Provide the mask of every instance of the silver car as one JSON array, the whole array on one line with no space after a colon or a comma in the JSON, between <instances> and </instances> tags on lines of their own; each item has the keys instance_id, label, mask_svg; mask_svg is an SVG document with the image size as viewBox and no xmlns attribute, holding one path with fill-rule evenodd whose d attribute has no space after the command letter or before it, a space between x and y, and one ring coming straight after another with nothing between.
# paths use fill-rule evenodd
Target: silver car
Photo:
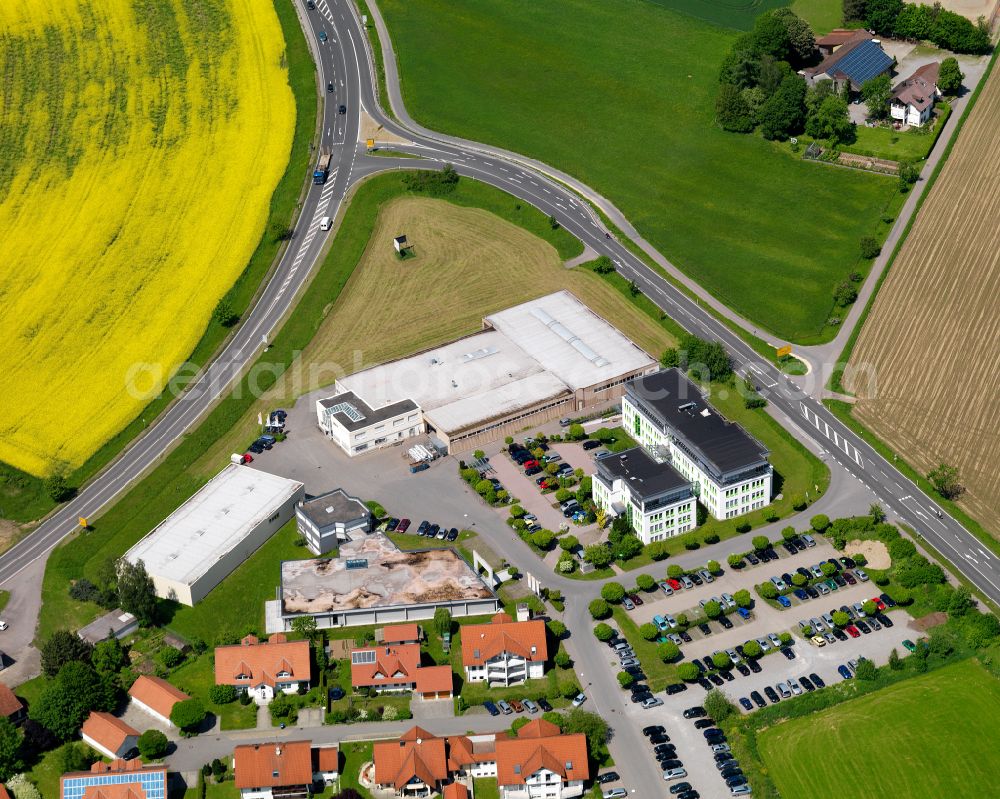
<instances>
[{"instance_id":1,"label":"silver car","mask_svg":"<svg viewBox=\"0 0 1000 799\"><path fill-rule=\"evenodd\" d=\"M782 698L790 698L792 695L791 691L787 683L783 682L779 682L776 686L778 692Z\"/></svg>"},{"instance_id":2,"label":"silver car","mask_svg":"<svg viewBox=\"0 0 1000 799\"><path fill-rule=\"evenodd\" d=\"M814 631L818 633L822 633L826 628L824 623L817 617L813 617L810 621L812 627Z\"/></svg>"},{"instance_id":3,"label":"silver car","mask_svg":"<svg viewBox=\"0 0 1000 799\"><path fill-rule=\"evenodd\" d=\"M864 611L862 603L858 602L853 604L853 609L858 619L859 618L865 618L866 614Z\"/></svg>"},{"instance_id":4,"label":"silver car","mask_svg":"<svg viewBox=\"0 0 1000 799\"><path fill-rule=\"evenodd\" d=\"M622 604L625 609L629 611L634 610L636 606L628 597L622 599Z\"/></svg>"},{"instance_id":5,"label":"silver car","mask_svg":"<svg viewBox=\"0 0 1000 799\"><path fill-rule=\"evenodd\" d=\"M695 587L693 581L687 576L685 575L679 578L681 582L685 589L692 589Z\"/></svg>"},{"instance_id":6,"label":"silver car","mask_svg":"<svg viewBox=\"0 0 1000 799\"><path fill-rule=\"evenodd\" d=\"M734 598L731 594L723 593L722 596L723 605L728 609L734 609L736 605Z\"/></svg>"},{"instance_id":7,"label":"silver car","mask_svg":"<svg viewBox=\"0 0 1000 799\"><path fill-rule=\"evenodd\" d=\"M815 585L815 587L821 595L826 595L830 593L829 587L823 582L820 582Z\"/></svg>"},{"instance_id":8,"label":"silver car","mask_svg":"<svg viewBox=\"0 0 1000 799\"><path fill-rule=\"evenodd\" d=\"M765 637L761 637L756 639L756 641L764 652L769 651L771 647L770 643Z\"/></svg>"},{"instance_id":9,"label":"silver car","mask_svg":"<svg viewBox=\"0 0 1000 799\"><path fill-rule=\"evenodd\" d=\"M777 634L773 633L769 633L767 637L771 643L775 648L780 648L781 644L780 638Z\"/></svg>"},{"instance_id":10,"label":"silver car","mask_svg":"<svg viewBox=\"0 0 1000 799\"><path fill-rule=\"evenodd\" d=\"M679 635L674 633L670 633L667 637L672 642L678 646L680 646L683 644L683 640Z\"/></svg>"},{"instance_id":11,"label":"silver car","mask_svg":"<svg viewBox=\"0 0 1000 799\"><path fill-rule=\"evenodd\" d=\"M687 776L686 770L682 768L675 768L673 769L665 770L663 773L663 779L668 781L683 778Z\"/></svg>"},{"instance_id":12,"label":"silver car","mask_svg":"<svg viewBox=\"0 0 1000 799\"><path fill-rule=\"evenodd\" d=\"M802 694L803 690L797 681L793 678L789 678L788 684L793 694L798 695Z\"/></svg>"},{"instance_id":13,"label":"silver car","mask_svg":"<svg viewBox=\"0 0 1000 799\"><path fill-rule=\"evenodd\" d=\"M734 664L739 664L743 662L742 658L736 650L731 648L726 650L726 653Z\"/></svg>"},{"instance_id":14,"label":"silver car","mask_svg":"<svg viewBox=\"0 0 1000 799\"><path fill-rule=\"evenodd\" d=\"M714 582L714 578L710 572L706 569L702 569L697 572L701 576L705 583L710 583Z\"/></svg>"},{"instance_id":15,"label":"silver car","mask_svg":"<svg viewBox=\"0 0 1000 799\"><path fill-rule=\"evenodd\" d=\"M823 577L823 573L821 568L818 564L810 567L809 571L810 570L814 577L819 578Z\"/></svg>"}]
</instances>

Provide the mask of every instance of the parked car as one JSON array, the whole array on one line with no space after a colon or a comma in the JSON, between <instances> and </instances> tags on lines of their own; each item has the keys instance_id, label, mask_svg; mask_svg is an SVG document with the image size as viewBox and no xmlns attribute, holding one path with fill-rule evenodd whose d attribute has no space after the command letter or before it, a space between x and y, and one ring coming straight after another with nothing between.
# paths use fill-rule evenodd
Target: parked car
<instances>
[{"instance_id":1,"label":"parked car","mask_svg":"<svg viewBox=\"0 0 1000 799\"><path fill-rule=\"evenodd\" d=\"M535 713L539 711L539 706L533 701L529 699L525 699L523 702L524 709L529 713Z\"/></svg>"},{"instance_id":2,"label":"parked car","mask_svg":"<svg viewBox=\"0 0 1000 799\"><path fill-rule=\"evenodd\" d=\"M780 595L777 597L777 601L783 608L791 608L791 603L787 596Z\"/></svg>"},{"instance_id":3,"label":"parked car","mask_svg":"<svg viewBox=\"0 0 1000 799\"><path fill-rule=\"evenodd\" d=\"M585 702L587 698L585 694L581 692L572 700L572 707L579 707Z\"/></svg>"},{"instance_id":4,"label":"parked car","mask_svg":"<svg viewBox=\"0 0 1000 799\"><path fill-rule=\"evenodd\" d=\"M849 679L853 676L850 671L846 665L840 665L837 670L839 675L845 680Z\"/></svg>"},{"instance_id":5,"label":"parked car","mask_svg":"<svg viewBox=\"0 0 1000 799\"><path fill-rule=\"evenodd\" d=\"M753 707L749 699L745 697L740 697L738 701L741 706L746 711L752 711Z\"/></svg>"},{"instance_id":6,"label":"parked car","mask_svg":"<svg viewBox=\"0 0 1000 799\"><path fill-rule=\"evenodd\" d=\"M634 610L636 606L632 599L628 597L624 597L622 600L622 604L625 609L629 611Z\"/></svg>"},{"instance_id":7,"label":"parked car","mask_svg":"<svg viewBox=\"0 0 1000 799\"><path fill-rule=\"evenodd\" d=\"M770 686L766 686L764 689L764 693L767 697L772 703L776 703L780 701L778 694L775 689Z\"/></svg>"},{"instance_id":8,"label":"parked car","mask_svg":"<svg viewBox=\"0 0 1000 799\"><path fill-rule=\"evenodd\" d=\"M515 699L511 699L509 703L511 705L515 712L520 713L524 711L524 706L520 700Z\"/></svg>"},{"instance_id":9,"label":"parked car","mask_svg":"<svg viewBox=\"0 0 1000 799\"><path fill-rule=\"evenodd\" d=\"M666 581L659 581L657 584L664 593L669 596L673 594L673 589L668 585Z\"/></svg>"},{"instance_id":10,"label":"parked car","mask_svg":"<svg viewBox=\"0 0 1000 799\"><path fill-rule=\"evenodd\" d=\"M503 700L499 700L496 704L499 709L503 714L508 715L513 713L513 709L510 704Z\"/></svg>"},{"instance_id":11,"label":"parked car","mask_svg":"<svg viewBox=\"0 0 1000 799\"><path fill-rule=\"evenodd\" d=\"M614 788L603 791L602 795L602 799L626 799L628 795L627 791L622 788Z\"/></svg>"},{"instance_id":12,"label":"parked car","mask_svg":"<svg viewBox=\"0 0 1000 799\"><path fill-rule=\"evenodd\" d=\"M810 673L809 678L812 682L817 688L825 688L825 683L819 675L815 673Z\"/></svg>"},{"instance_id":13,"label":"parked car","mask_svg":"<svg viewBox=\"0 0 1000 799\"><path fill-rule=\"evenodd\" d=\"M491 701L484 702L484 707L491 716L496 716L500 715L500 711L496 704Z\"/></svg>"},{"instance_id":14,"label":"parked car","mask_svg":"<svg viewBox=\"0 0 1000 799\"><path fill-rule=\"evenodd\" d=\"M606 784L610 782L618 781L620 779L620 775L615 771L610 771L598 776L596 780L598 784Z\"/></svg>"},{"instance_id":15,"label":"parked car","mask_svg":"<svg viewBox=\"0 0 1000 799\"><path fill-rule=\"evenodd\" d=\"M751 691L750 697L757 706L758 708L762 708L766 706L766 702L758 691Z\"/></svg>"}]
</instances>

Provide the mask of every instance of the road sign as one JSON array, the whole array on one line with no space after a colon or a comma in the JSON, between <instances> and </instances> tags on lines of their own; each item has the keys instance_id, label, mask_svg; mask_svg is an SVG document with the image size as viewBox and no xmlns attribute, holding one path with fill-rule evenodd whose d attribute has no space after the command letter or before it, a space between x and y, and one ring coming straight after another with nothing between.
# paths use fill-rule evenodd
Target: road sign
<instances>
[{"instance_id":1,"label":"road sign","mask_svg":"<svg viewBox=\"0 0 1000 799\"><path fill-rule=\"evenodd\" d=\"M777 357L784 357L792 354L792 345L786 345L778 348L776 350Z\"/></svg>"},{"instance_id":2,"label":"road sign","mask_svg":"<svg viewBox=\"0 0 1000 799\"><path fill-rule=\"evenodd\" d=\"M79 525L83 528L88 528L89 526L88 520L84 517L79 517L78 519Z\"/></svg>"},{"instance_id":3,"label":"road sign","mask_svg":"<svg viewBox=\"0 0 1000 799\"><path fill-rule=\"evenodd\" d=\"M372 137L366 140L366 148L370 151L375 149L375 141Z\"/></svg>"}]
</instances>

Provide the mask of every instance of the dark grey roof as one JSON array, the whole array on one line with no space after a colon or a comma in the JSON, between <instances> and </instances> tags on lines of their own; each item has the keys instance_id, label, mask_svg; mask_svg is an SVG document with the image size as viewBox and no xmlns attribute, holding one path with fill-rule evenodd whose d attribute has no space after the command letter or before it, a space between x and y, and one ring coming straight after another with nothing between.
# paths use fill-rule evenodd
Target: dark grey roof
<instances>
[{"instance_id":1,"label":"dark grey roof","mask_svg":"<svg viewBox=\"0 0 1000 799\"><path fill-rule=\"evenodd\" d=\"M362 418L356 420L351 418L346 411L338 411L333 415L341 425L349 431L354 431L368 427L390 418L420 409L412 399L404 399L377 409L372 408L352 391L349 391L326 399L320 400L320 404L327 409L344 404L353 406Z\"/></svg>"},{"instance_id":2,"label":"dark grey roof","mask_svg":"<svg viewBox=\"0 0 1000 799\"><path fill-rule=\"evenodd\" d=\"M678 489L692 486L691 482L678 473L673 467L665 463L658 463L639 446L622 452L602 457L596 461L599 474L609 479L621 479L627 482L632 492L644 500L665 494Z\"/></svg>"},{"instance_id":3,"label":"dark grey roof","mask_svg":"<svg viewBox=\"0 0 1000 799\"><path fill-rule=\"evenodd\" d=\"M358 499L348 494L342 489L338 488L300 503L299 510L311 521L320 528L339 522L345 524L367 517L370 513L367 507Z\"/></svg>"},{"instance_id":4,"label":"dark grey roof","mask_svg":"<svg viewBox=\"0 0 1000 799\"><path fill-rule=\"evenodd\" d=\"M711 466L721 475L758 464L767 458L768 452L764 446L750 435L739 425L727 420L705 401L699 388L678 369L672 368L634 379L627 387L627 393L637 398L638 404L660 417L660 422L673 430L685 446Z\"/></svg>"}]
</instances>

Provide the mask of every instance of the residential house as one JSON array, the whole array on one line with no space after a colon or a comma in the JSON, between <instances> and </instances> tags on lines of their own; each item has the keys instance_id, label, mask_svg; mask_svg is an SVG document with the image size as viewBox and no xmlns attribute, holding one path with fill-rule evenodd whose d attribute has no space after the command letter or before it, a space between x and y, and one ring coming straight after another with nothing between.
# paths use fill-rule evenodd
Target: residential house
<instances>
[{"instance_id":1,"label":"residential house","mask_svg":"<svg viewBox=\"0 0 1000 799\"><path fill-rule=\"evenodd\" d=\"M302 799L311 793L314 773L311 741L278 741L271 743L261 743L237 746L234 750L233 768L235 785L243 799Z\"/></svg>"},{"instance_id":2,"label":"residential house","mask_svg":"<svg viewBox=\"0 0 1000 799\"><path fill-rule=\"evenodd\" d=\"M308 686L311 681L311 663L308 641L288 641L284 634L276 633L266 641L260 641L256 636L248 635L238 645L222 646L215 649L215 683L234 685L239 691L249 693L258 704L269 703L277 691L289 694L297 692L300 686Z\"/></svg>"},{"instance_id":3,"label":"residential house","mask_svg":"<svg viewBox=\"0 0 1000 799\"><path fill-rule=\"evenodd\" d=\"M450 666L421 666L421 653L419 644L379 645L351 650L352 687L357 688L370 688L380 693L413 692L420 699L443 699L452 697L453 683L453 674Z\"/></svg>"},{"instance_id":4,"label":"residential house","mask_svg":"<svg viewBox=\"0 0 1000 799\"><path fill-rule=\"evenodd\" d=\"M170 726L174 726L170 719L173 708L177 703L191 698L165 680L156 676L142 675L133 684L129 690L132 705L153 717L161 723Z\"/></svg>"},{"instance_id":5,"label":"residential house","mask_svg":"<svg viewBox=\"0 0 1000 799\"><path fill-rule=\"evenodd\" d=\"M695 483L677 472L670 464L657 462L639 446L614 454L598 458L592 482L594 503L612 516L625 516L644 545L693 530L697 523Z\"/></svg>"},{"instance_id":6,"label":"residential house","mask_svg":"<svg viewBox=\"0 0 1000 799\"><path fill-rule=\"evenodd\" d=\"M339 777L339 747L335 744L317 746L312 749L313 767L313 782L331 786L336 783Z\"/></svg>"},{"instance_id":7,"label":"residential house","mask_svg":"<svg viewBox=\"0 0 1000 799\"><path fill-rule=\"evenodd\" d=\"M464 784L455 782L446 785L442 791L442 799L469 799L470 795L468 789Z\"/></svg>"},{"instance_id":8,"label":"residential house","mask_svg":"<svg viewBox=\"0 0 1000 799\"><path fill-rule=\"evenodd\" d=\"M833 80L835 91L840 92L847 86L851 91L858 92L866 81L890 72L895 60L882 49L881 42L866 31L860 29L848 36L838 45L829 45L831 52L817 65L805 68L803 73L808 82L815 84L823 80Z\"/></svg>"},{"instance_id":9,"label":"residential house","mask_svg":"<svg viewBox=\"0 0 1000 799\"><path fill-rule=\"evenodd\" d=\"M89 771L66 773L60 778L60 799L167 799L167 769L163 766L145 766L139 758L129 760L116 759L109 763L101 761L95 762Z\"/></svg>"},{"instance_id":10,"label":"residential house","mask_svg":"<svg viewBox=\"0 0 1000 799\"><path fill-rule=\"evenodd\" d=\"M27 714L25 706L16 696L12 690L4 683L0 683L0 715L6 718L16 725L20 725L25 719Z\"/></svg>"},{"instance_id":11,"label":"residential house","mask_svg":"<svg viewBox=\"0 0 1000 799\"><path fill-rule=\"evenodd\" d=\"M931 119L935 102L940 98L941 94L936 84L939 75L940 65L936 61L921 66L910 76L894 87L890 101L890 117L908 126L921 127Z\"/></svg>"},{"instance_id":12,"label":"residential house","mask_svg":"<svg viewBox=\"0 0 1000 799\"><path fill-rule=\"evenodd\" d=\"M839 28L831 30L828 34L816 38L815 41L816 46L822 56L825 57L832 55L836 50L847 42L857 38L875 38L869 32L861 29L845 29Z\"/></svg>"},{"instance_id":13,"label":"residential house","mask_svg":"<svg viewBox=\"0 0 1000 799\"><path fill-rule=\"evenodd\" d=\"M122 720L108 713L96 711L92 711L82 726L81 733L83 741L92 748L106 757L113 759L131 756L137 753L137 746L140 733Z\"/></svg>"},{"instance_id":14,"label":"residential house","mask_svg":"<svg viewBox=\"0 0 1000 799\"><path fill-rule=\"evenodd\" d=\"M506 613L497 613L488 624L463 626L461 633L462 656L466 679L470 682L487 682L491 685L506 686L543 677L548 654L545 623L539 620L513 621Z\"/></svg>"},{"instance_id":15,"label":"residential house","mask_svg":"<svg viewBox=\"0 0 1000 799\"><path fill-rule=\"evenodd\" d=\"M315 555L321 555L338 548L343 543L358 535L364 535L372 530L372 514L364 503L359 499L338 488L304 501L299 502L296 507L296 516L298 531L305 539L308 547Z\"/></svg>"},{"instance_id":16,"label":"residential house","mask_svg":"<svg viewBox=\"0 0 1000 799\"><path fill-rule=\"evenodd\" d=\"M420 643L423 637L423 634L420 626L414 623L407 623L387 626L375 629L375 639L378 643L391 644L413 644Z\"/></svg>"},{"instance_id":17,"label":"residential house","mask_svg":"<svg viewBox=\"0 0 1000 799\"><path fill-rule=\"evenodd\" d=\"M497 735L491 734L452 736L447 739L448 747L448 769L454 775L470 778L495 778L497 774L496 749ZM500 733L498 737L502 737L507 733Z\"/></svg>"},{"instance_id":18,"label":"residential house","mask_svg":"<svg viewBox=\"0 0 1000 799\"><path fill-rule=\"evenodd\" d=\"M679 369L671 368L631 381L622 400L623 426L652 458L661 463L667 463L684 478L692 482L699 501L713 517L720 519L733 518L770 504L773 475L766 448L740 426L724 418L706 401L701 392Z\"/></svg>"},{"instance_id":19,"label":"residential house","mask_svg":"<svg viewBox=\"0 0 1000 799\"><path fill-rule=\"evenodd\" d=\"M378 790L394 792L395 797L427 797L439 792L449 775L446 753L446 741L415 725L398 740L375 743L373 749L374 773L374 784Z\"/></svg>"},{"instance_id":20,"label":"residential house","mask_svg":"<svg viewBox=\"0 0 1000 799\"><path fill-rule=\"evenodd\" d=\"M569 799L583 795L585 781L589 779L588 753L586 736L582 733L563 735L557 726L543 719L536 719L521 727L516 738L498 737L496 743L497 779L502 799Z\"/></svg>"}]
</instances>

